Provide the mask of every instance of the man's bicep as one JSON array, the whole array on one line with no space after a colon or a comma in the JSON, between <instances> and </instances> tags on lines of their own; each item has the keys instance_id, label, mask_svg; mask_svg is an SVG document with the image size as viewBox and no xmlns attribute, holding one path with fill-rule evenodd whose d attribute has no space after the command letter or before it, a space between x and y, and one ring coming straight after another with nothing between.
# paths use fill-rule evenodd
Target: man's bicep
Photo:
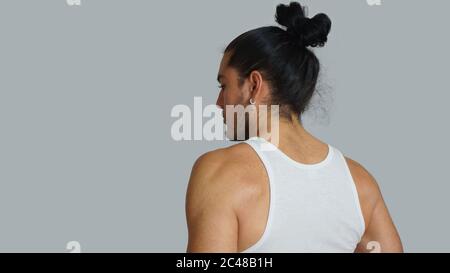
<instances>
[{"instance_id":1,"label":"man's bicep","mask_svg":"<svg viewBox=\"0 0 450 273\"><path fill-rule=\"evenodd\" d=\"M402 244L398 233L393 222L386 205L381 195L375 206L370 220L369 225L362 239L357 248L356 252L403 252Z\"/></svg>"},{"instance_id":2,"label":"man's bicep","mask_svg":"<svg viewBox=\"0 0 450 273\"><path fill-rule=\"evenodd\" d=\"M200 162L193 170L189 183L186 198L186 213L188 228L188 239L187 252L237 252L238 230L238 220L233 206L232 193L222 185L226 183L220 180L221 175L216 172L211 173L209 168Z\"/></svg>"},{"instance_id":3,"label":"man's bicep","mask_svg":"<svg viewBox=\"0 0 450 273\"><path fill-rule=\"evenodd\" d=\"M359 163L349 158L346 158L347 162L356 185L362 208L365 222L367 225L364 234L354 252L398 252L402 251L402 247L399 236L391 218L385 203L380 189L376 180L372 174Z\"/></svg>"},{"instance_id":4,"label":"man's bicep","mask_svg":"<svg viewBox=\"0 0 450 273\"><path fill-rule=\"evenodd\" d=\"M232 210L224 206L210 204L212 206L200 208L196 213L191 216L188 215L188 225L189 235L187 248L187 252L237 252L238 229L238 225L236 216Z\"/></svg>"}]
</instances>

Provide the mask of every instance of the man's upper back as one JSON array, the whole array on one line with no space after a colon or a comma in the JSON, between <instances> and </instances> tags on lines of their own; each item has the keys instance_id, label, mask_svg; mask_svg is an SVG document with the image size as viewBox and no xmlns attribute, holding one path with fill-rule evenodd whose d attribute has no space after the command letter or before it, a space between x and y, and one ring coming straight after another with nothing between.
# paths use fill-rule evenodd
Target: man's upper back
<instances>
[{"instance_id":1,"label":"man's upper back","mask_svg":"<svg viewBox=\"0 0 450 273\"><path fill-rule=\"evenodd\" d=\"M267 173L260 159L248 144L241 143L227 148L220 149L204 154L195 162L191 175L186 198L186 211L189 233L188 252L236 252L245 249L259 238L263 234L268 212L269 190ZM364 251L365 243L374 238L388 238L383 240L394 240L394 244L384 243L387 249L398 249L398 237L385 207L376 181L364 167L355 161L345 158L356 186L366 225L366 234L357 250ZM375 224L371 221L375 211L379 216ZM381 228L388 231L387 235L374 231ZM374 227L370 228L371 223Z\"/></svg>"}]
</instances>

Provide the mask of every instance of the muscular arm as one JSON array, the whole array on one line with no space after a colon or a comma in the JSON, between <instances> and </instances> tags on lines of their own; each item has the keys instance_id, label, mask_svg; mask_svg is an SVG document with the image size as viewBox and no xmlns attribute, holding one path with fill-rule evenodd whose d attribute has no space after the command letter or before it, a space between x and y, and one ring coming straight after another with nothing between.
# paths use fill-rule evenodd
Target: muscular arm
<instances>
[{"instance_id":1,"label":"muscular arm","mask_svg":"<svg viewBox=\"0 0 450 273\"><path fill-rule=\"evenodd\" d=\"M234 207L234 190L231 184L226 178L230 177L226 170L228 169L218 153L217 152L206 154L200 157L193 166L186 196L186 214L188 229L188 239L187 252L237 252L238 232L238 222Z\"/></svg>"},{"instance_id":2,"label":"muscular arm","mask_svg":"<svg viewBox=\"0 0 450 273\"><path fill-rule=\"evenodd\" d=\"M380 196L373 210L371 218L367 229L363 236L363 237L356 250L356 252L370 252L371 249L367 249L370 242L375 241L380 247L379 252L403 252L403 249L400 238L390 216L384 201Z\"/></svg>"},{"instance_id":3,"label":"muscular arm","mask_svg":"<svg viewBox=\"0 0 450 273\"><path fill-rule=\"evenodd\" d=\"M387 208L378 185L374 177L360 164L348 158L346 159L358 190L364 217L366 224L366 230L360 242L354 252L370 252L373 250L380 252L403 252L402 244L398 233ZM380 249L377 249L368 248L370 242L373 242L375 248L379 245Z\"/></svg>"}]
</instances>

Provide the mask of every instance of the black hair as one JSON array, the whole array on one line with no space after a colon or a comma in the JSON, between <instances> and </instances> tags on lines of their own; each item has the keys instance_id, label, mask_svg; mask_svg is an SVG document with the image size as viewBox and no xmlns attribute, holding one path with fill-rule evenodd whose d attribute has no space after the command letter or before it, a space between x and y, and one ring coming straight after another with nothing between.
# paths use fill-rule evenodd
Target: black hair
<instances>
[{"instance_id":1,"label":"black hair","mask_svg":"<svg viewBox=\"0 0 450 273\"><path fill-rule=\"evenodd\" d=\"M305 14L305 8L296 2L292 2L288 5L277 5L275 18L277 23L285 28L272 26L258 28L244 33L233 40L225 49L225 53L230 53L228 65L238 70L241 84L254 70L258 70L269 83L271 88L271 104L280 105L280 115L290 116L292 112L299 115L303 113L307 107L315 90L321 64L315 55L308 47L323 47L327 41L327 37L331 28L331 20L326 14L320 13L309 19Z\"/></svg>"}]
</instances>

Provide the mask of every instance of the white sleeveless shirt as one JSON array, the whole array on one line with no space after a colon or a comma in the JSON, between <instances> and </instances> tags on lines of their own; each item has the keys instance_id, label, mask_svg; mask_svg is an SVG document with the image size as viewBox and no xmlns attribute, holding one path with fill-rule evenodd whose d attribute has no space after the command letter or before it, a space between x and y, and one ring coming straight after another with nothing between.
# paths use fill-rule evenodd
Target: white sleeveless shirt
<instances>
[{"instance_id":1,"label":"white sleeveless shirt","mask_svg":"<svg viewBox=\"0 0 450 273\"><path fill-rule=\"evenodd\" d=\"M271 143L260 137L254 137L244 141L254 149L263 163L268 175L270 190L269 214L264 232L258 242L241 253L256 252L292 252L296 253L305 252L353 252L360 241L365 229L365 225L355 184L344 156L339 150L328 144L328 154L324 160L316 164L304 164L293 160Z\"/></svg>"}]
</instances>

